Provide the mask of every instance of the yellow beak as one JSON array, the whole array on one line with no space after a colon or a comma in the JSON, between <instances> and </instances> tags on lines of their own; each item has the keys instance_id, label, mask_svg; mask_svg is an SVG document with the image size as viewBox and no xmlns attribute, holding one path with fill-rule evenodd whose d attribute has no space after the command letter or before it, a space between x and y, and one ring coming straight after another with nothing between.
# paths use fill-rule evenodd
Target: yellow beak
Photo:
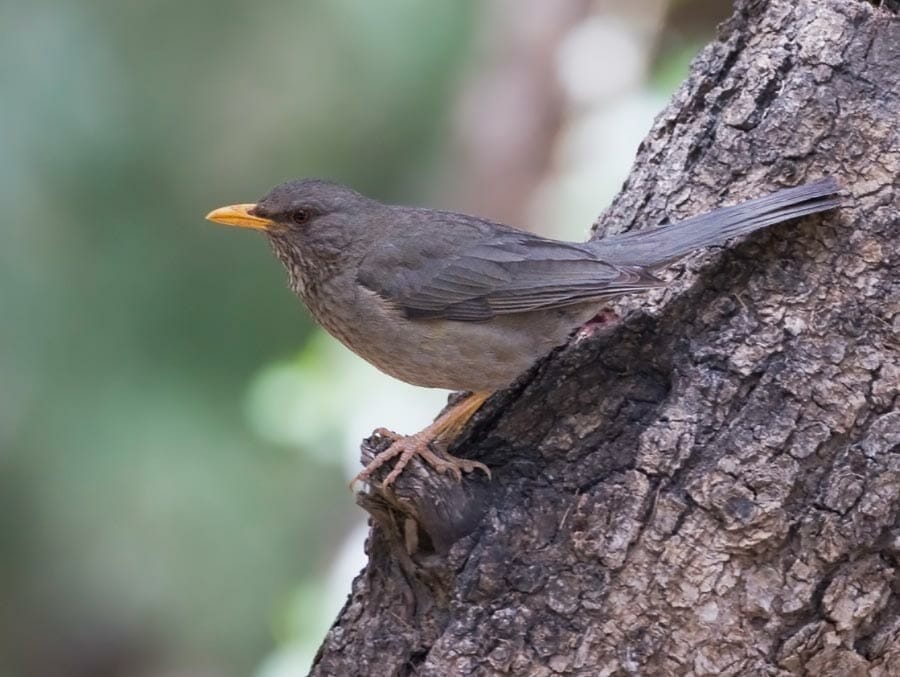
<instances>
[{"instance_id":1,"label":"yellow beak","mask_svg":"<svg viewBox=\"0 0 900 677\"><path fill-rule=\"evenodd\" d=\"M246 204L238 204L222 207L214 210L206 215L206 219L220 224L245 228L264 230L273 225L272 221L252 214L251 211L256 207L255 203L248 203Z\"/></svg>"}]
</instances>

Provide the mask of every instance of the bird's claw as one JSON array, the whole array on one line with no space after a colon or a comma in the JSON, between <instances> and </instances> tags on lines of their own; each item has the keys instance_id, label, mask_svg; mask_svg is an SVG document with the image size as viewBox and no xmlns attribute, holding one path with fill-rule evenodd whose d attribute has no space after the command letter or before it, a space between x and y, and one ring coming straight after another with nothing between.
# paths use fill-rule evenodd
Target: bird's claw
<instances>
[{"instance_id":1,"label":"bird's claw","mask_svg":"<svg viewBox=\"0 0 900 677\"><path fill-rule=\"evenodd\" d=\"M373 435L384 438L389 439L393 442L395 442L403 438L402 435L389 429L383 427L379 427L373 431Z\"/></svg>"},{"instance_id":2,"label":"bird's claw","mask_svg":"<svg viewBox=\"0 0 900 677\"><path fill-rule=\"evenodd\" d=\"M400 456L380 486L385 489L391 486L412 458L418 456L438 472L451 474L457 482L462 480L462 474L482 470L490 480L492 474L486 465L477 461L459 458L445 453L439 455L432 451L429 444L430 440L418 434L404 437L380 427L374 434L393 440L391 445L385 450L375 455L374 459L351 481L351 489L356 482L364 482L380 467L390 460Z\"/></svg>"}]
</instances>

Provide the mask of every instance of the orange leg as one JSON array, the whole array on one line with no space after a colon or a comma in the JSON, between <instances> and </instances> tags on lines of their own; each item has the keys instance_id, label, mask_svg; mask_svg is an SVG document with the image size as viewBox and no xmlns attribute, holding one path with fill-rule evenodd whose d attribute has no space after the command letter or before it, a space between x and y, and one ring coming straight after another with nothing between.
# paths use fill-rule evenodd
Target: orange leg
<instances>
[{"instance_id":1,"label":"orange leg","mask_svg":"<svg viewBox=\"0 0 900 677\"><path fill-rule=\"evenodd\" d=\"M419 456L440 473L450 472L458 482L464 472L471 472L479 468L490 477L490 471L483 463L455 457L445 452L436 453L429 448L432 442L450 443L491 394L490 392L474 392L456 404L421 431L409 436L401 436L384 429L375 430L377 434L392 438L393 442L389 448L375 456L373 460L351 481L351 487L355 482L367 480L374 471L395 457L399 457L394 467L384 480L382 487L388 488L400 474L413 456Z\"/></svg>"}]
</instances>

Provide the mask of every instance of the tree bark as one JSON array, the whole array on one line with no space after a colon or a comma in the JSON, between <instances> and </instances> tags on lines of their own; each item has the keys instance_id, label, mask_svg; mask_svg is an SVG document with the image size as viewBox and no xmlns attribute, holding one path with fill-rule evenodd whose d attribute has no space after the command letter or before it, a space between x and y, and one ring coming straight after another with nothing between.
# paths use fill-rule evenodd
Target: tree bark
<instances>
[{"instance_id":1,"label":"tree bark","mask_svg":"<svg viewBox=\"0 0 900 677\"><path fill-rule=\"evenodd\" d=\"M358 499L373 514L368 566L355 580L350 598L320 648L313 675L900 675L900 187L900 20L896 3L853 0L738 0L735 13L693 64L690 75L642 143L631 175L613 205L595 224L596 232L648 227L830 174L839 177L847 192L841 210L768 229L727 250L699 253L671 270L672 284L666 291L614 304L621 321L593 336L583 336L555 352L508 390L491 398L453 451L488 463L494 477L468 476L459 484L412 464L389 494L375 490Z\"/></svg>"}]
</instances>

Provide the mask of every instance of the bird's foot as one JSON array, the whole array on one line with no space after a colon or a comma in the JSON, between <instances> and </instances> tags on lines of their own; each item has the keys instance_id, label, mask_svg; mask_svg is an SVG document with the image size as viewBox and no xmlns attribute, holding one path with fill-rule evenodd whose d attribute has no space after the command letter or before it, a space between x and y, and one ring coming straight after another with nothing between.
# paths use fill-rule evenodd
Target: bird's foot
<instances>
[{"instance_id":1,"label":"bird's foot","mask_svg":"<svg viewBox=\"0 0 900 677\"><path fill-rule=\"evenodd\" d=\"M579 328L575 335L575 343L577 344L613 327L620 319L617 313L612 308L603 308L598 313Z\"/></svg>"},{"instance_id":2,"label":"bird's foot","mask_svg":"<svg viewBox=\"0 0 900 677\"><path fill-rule=\"evenodd\" d=\"M490 479L491 475L489 468L484 464L476 461L455 457L445 452L438 454L431 450L430 444L432 440L429 436L421 433L408 436L401 436L387 429L379 428L374 434L392 439L392 444L387 449L377 454L373 459L352 481L350 485L368 480L373 472L392 459L397 458L396 464L381 484L382 488L389 488L414 456L418 456L440 473L450 473L459 482L463 474L481 469Z\"/></svg>"}]
</instances>

